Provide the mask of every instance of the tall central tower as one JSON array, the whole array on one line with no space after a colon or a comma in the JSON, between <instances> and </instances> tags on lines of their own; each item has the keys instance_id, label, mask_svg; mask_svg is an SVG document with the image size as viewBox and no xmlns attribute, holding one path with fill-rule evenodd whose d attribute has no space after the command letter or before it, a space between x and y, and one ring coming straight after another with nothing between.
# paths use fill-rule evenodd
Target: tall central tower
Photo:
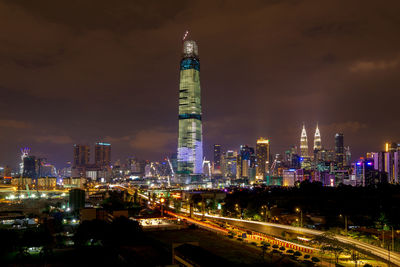
<instances>
[{"instance_id":1,"label":"tall central tower","mask_svg":"<svg viewBox=\"0 0 400 267\"><path fill-rule=\"evenodd\" d=\"M307 157L309 156L308 151L308 143L306 131L305 126L303 123L302 133L301 131L300 148L300 153L301 157Z\"/></svg>"},{"instance_id":2,"label":"tall central tower","mask_svg":"<svg viewBox=\"0 0 400 267\"><path fill-rule=\"evenodd\" d=\"M203 151L202 138L202 122L200 76L200 64L198 54L198 48L196 43L192 40L188 40L183 42L183 53L180 65L179 105L179 123L178 146L178 154L177 158L178 162L178 173L184 175L202 174Z\"/></svg>"},{"instance_id":3,"label":"tall central tower","mask_svg":"<svg viewBox=\"0 0 400 267\"><path fill-rule=\"evenodd\" d=\"M316 129L314 136L314 148L313 146L314 151L316 150L320 150L322 149L321 138L320 132L318 127L318 123Z\"/></svg>"}]
</instances>

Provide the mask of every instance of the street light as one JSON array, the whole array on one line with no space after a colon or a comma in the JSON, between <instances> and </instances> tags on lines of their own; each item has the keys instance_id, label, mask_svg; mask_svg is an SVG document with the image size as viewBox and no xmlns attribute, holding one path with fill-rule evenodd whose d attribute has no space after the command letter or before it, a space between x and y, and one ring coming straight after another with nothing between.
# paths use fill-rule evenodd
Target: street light
<instances>
[{"instance_id":1,"label":"street light","mask_svg":"<svg viewBox=\"0 0 400 267\"><path fill-rule=\"evenodd\" d=\"M301 209L300 208L296 208L296 212L299 213L300 211L300 227L303 227L303 214Z\"/></svg>"},{"instance_id":2,"label":"street light","mask_svg":"<svg viewBox=\"0 0 400 267\"><path fill-rule=\"evenodd\" d=\"M344 215L344 216L341 214L338 216L342 218L343 217L344 217L344 221L345 225L344 227L345 229L345 233L347 237L348 229L348 225L347 227L348 222L347 219L347 215Z\"/></svg>"},{"instance_id":3,"label":"street light","mask_svg":"<svg viewBox=\"0 0 400 267\"><path fill-rule=\"evenodd\" d=\"M264 218L263 218L266 223L267 219L267 207L268 209L267 205L264 205L262 206L263 212L261 212L261 215L264 215Z\"/></svg>"},{"instance_id":4,"label":"street light","mask_svg":"<svg viewBox=\"0 0 400 267\"><path fill-rule=\"evenodd\" d=\"M161 199L160 197L161 209L161 216L163 216L163 209L165 201L165 199L163 196Z\"/></svg>"}]
</instances>

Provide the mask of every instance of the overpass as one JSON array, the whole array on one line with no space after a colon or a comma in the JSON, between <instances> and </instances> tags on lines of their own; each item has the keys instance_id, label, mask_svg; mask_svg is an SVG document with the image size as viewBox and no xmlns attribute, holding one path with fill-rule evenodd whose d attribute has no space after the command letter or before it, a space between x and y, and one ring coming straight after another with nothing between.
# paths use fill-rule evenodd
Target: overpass
<instances>
[{"instance_id":1,"label":"overpass","mask_svg":"<svg viewBox=\"0 0 400 267\"><path fill-rule=\"evenodd\" d=\"M230 223L235 222L236 224L239 223L242 227L250 230L254 230L263 233L268 233L268 228L276 228L290 231L302 234L306 234L316 236L326 233L323 231L281 224L247 220L213 215L205 213L204 216L210 218L216 219L222 221L226 221ZM347 237L336 234L332 236L339 241L343 243L352 245L361 250L367 251L376 256L400 267L400 254L396 252L390 252L383 248L379 247L360 241ZM182 208L181 212L185 213L189 213L189 211ZM203 216L203 213L193 213L198 216ZM144 195L139 193L139 195L147 199L149 198ZM171 205L170 208L174 208Z\"/></svg>"},{"instance_id":2,"label":"overpass","mask_svg":"<svg viewBox=\"0 0 400 267\"><path fill-rule=\"evenodd\" d=\"M284 230L288 230L294 232L302 234L306 234L314 236L320 235L326 232L311 229L280 224L246 220L234 218L224 217L207 214L204 216L211 218L235 224L247 229L257 231L264 233L268 233L268 228L276 228ZM387 261L389 261L393 264L400 266L400 254L396 252L391 252L390 253L386 249L379 247L347 237L339 235L332 235L340 242L352 245L359 249L367 251L376 256ZM196 215L201 215L200 213L196 213Z\"/></svg>"}]
</instances>

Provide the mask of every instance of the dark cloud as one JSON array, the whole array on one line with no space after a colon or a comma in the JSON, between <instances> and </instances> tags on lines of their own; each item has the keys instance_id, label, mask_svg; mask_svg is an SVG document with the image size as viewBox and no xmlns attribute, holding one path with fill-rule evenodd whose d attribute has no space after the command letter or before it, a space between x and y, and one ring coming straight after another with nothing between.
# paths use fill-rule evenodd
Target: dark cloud
<instances>
[{"instance_id":1,"label":"dark cloud","mask_svg":"<svg viewBox=\"0 0 400 267\"><path fill-rule=\"evenodd\" d=\"M21 121L13 120L0 120L0 127L3 128L11 128L20 129L24 129L32 127L32 125L30 123Z\"/></svg>"},{"instance_id":2,"label":"dark cloud","mask_svg":"<svg viewBox=\"0 0 400 267\"><path fill-rule=\"evenodd\" d=\"M17 164L19 146L32 146L32 153L45 155L60 166L71 158L73 142L93 144L99 140L107 140L113 143L113 159L132 155L156 160L176 150L179 65L182 35L187 28L191 30L190 37L198 42L201 61L205 150L210 157L212 143L222 143L226 149L236 149L242 143L253 144L259 136L269 137L273 153L281 153L291 145L298 144L302 122L306 124L310 142L317 122L319 123L324 145L333 146L334 132L344 132L346 145L351 145L354 156L359 156L367 151L380 149L385 140L399 140L400 119L397 115L400 83L399 71L400 23L398 1L319 1L315 0L271 1L113 1L36 1L0 0L0 118L0 164Z\"/></svg>"}]
</instances>

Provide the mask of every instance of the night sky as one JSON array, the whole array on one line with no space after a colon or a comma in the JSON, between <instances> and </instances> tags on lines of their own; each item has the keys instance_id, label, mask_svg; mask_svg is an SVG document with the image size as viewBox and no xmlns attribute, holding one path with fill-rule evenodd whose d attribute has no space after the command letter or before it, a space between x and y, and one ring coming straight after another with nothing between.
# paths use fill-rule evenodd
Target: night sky
<instances>
[{"instance_id":1,"label":"night sky","mask_svg":"<svg viewBox=\"0 0 400 267\"><path fill-rule=\"evenodd\" d=\"M58 167L63 167L65 162L72 159L72 145L77 142L93 145L97 140L112 142L113 161L131 156L143 159L157 160L175 151L177 145L179 62L181 57L182 37L186 29L190 30L189 38L195 40L199 47L203 109L203 132L206 157L211 158L211 148L214 143L221 143L225 149L237 149L240 144L254 145L257 138L263 136L270 139L272 153L281 153L290 146L299 144L302 122L306 124L310 148L317 121L320 127L323 147L333 148L334 132L344 132L345 144L351 147L353 160L368 151L382 150L385 140L400 141L399 91L400 87L400 1L339 1L272 1L138 1L72 0L64 1L0 0L0 165L10 164L13 168L19 161L20 147L30 146L34 155L46 157Z\"/></svg>"}]
</instances>

